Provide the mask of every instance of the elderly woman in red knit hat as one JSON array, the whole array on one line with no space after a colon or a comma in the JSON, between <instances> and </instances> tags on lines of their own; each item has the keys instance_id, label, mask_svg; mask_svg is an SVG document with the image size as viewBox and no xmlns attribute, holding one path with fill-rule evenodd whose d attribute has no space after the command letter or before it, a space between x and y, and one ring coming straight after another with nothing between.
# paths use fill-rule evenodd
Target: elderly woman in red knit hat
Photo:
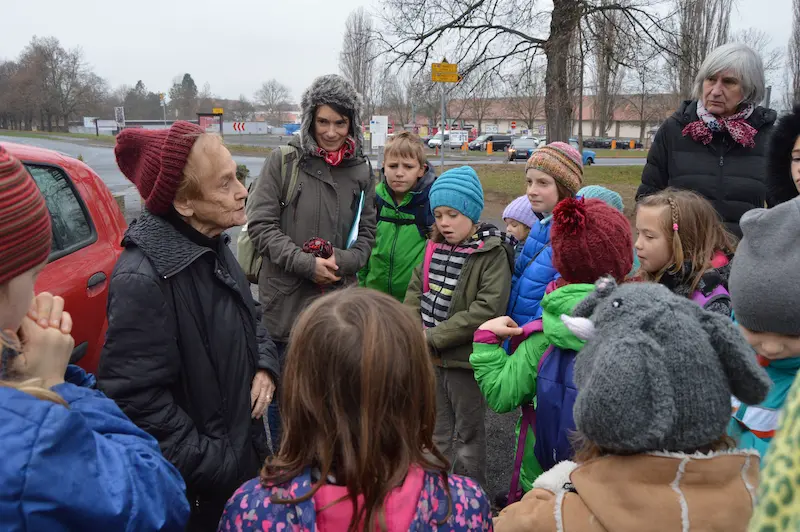
<instances>
[{"instance_id":1,"label":"elderly woman in red knit hat","mask_svg":"<svg viewBox=\"0 0 800 532\"><path fill-rule=\"evenodd\" d=\"M4 449L0 469L0 530L182 530L189 514L184 483L177 470L162 457L156 440L130 422L115 404L94 388L94 378L76 366L67 366L74 342L71 336L72 318L64 309L64 299L43 292L34 298L34 282L46 263L51 247L51 226L46 204L34 181L21 164L0 146L0 343L3 349L0 364L0 440Z\"/></svg>"},{"instance_id":2,"label":"elderly woman in red knit hat","mask_svg":"<svg viewBox=\"0 0 800 532\"><path fill-rule=\"evenodd\" d=\"M244 207L247 190L236 178L236 164L218 136L207 134L197 125L179 120L166 130L127 129L118 136L115 153L120 170L139 189L145 208L141 216L131 224L123 240L124 250L111 277L108 306L108 330L98 373L101 388L140 426L158 439L163 453L183 473L192 507L189 530L214 530L227 499L241 483L257 474L268 452L266 433L261 419L273 395L279 369L275 347L261 323L260 307L254 302L247 279L228 247L227 229L246 223Z\"/></svg>"}]
</instances>

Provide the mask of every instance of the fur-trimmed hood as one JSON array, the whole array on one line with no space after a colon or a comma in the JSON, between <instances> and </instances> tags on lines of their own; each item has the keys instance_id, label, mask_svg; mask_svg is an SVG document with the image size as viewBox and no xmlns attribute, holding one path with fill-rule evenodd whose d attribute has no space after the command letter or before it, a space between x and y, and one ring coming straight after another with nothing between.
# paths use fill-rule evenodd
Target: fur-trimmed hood
<instances>
[{"instance_id":1,"label":"fur-trimmed hood","mask_svg":"<svg viewBox=\"0 0 800 532\"><path fill-rule=\"evenodd\" d=\"M790 155L797 138L800 134L800 104L796 104L790 113L780 118L772 132L768 147L768 157L766 181L768 189L768 205L771 207L790 200L798 196L798 191L792 178L790 169L791 159Z\"/></svg>"},{"instance_id":2,"label":"fur-trimmed hood","mask_svg":"<svg viewBox=\"0 0 800 532\"><path fill-rule=\"evenodd\" d=\"M679 530L744 532L753 511L758 483L760 462L757 452L748 450L731 450L718 452L689 454L660 452L627 456L604 456L579 465L569 462L560 463L537 479L531 491L519 502L505 508L494 521L495 531L527 530L534 532L623 532L632 531L669 532Z\"/></svg>"},{"instance_id":3,"label":"fur-trimmed hood","mask_svg":"<svg viewBox=\"0 0 800 532\"><path fill-rule=\"evenodd\" d=\"M315 110L318 106L328 104L336 104L352 111L352 120L350 126L350 136L356 141L356 155L361 156L363 149L363 135L361 129L362 120L361 116L363 104L362 97L348 80L336 74L332 74L317 77L303 94L301 101L302 119L300 131L300 142L302 150L312 156L318 147L312 131Z\"/></svg>"}]
</instances>

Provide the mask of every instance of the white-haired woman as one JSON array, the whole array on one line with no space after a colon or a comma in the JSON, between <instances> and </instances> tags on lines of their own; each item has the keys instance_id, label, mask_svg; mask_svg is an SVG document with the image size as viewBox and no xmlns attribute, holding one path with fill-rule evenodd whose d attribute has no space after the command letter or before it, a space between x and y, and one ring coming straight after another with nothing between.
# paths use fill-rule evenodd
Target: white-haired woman
<instances>
[{"instance_id":1,"label":"white-haired woman","mask_svg":"<svg viewBox=\"0 0 800 532\"><path fill-rule=\"evenodd\" d=\"M694 90L695 100L684 101L676 112L661 125L650 149L636 198L670 187L688 189L703 195L713 204L729 231L740 238L739 219L747 210L764 206L767 197L766 176L766 151L769 135L776 118L775 111L759 106L765 95L764 69L760 56L746 45L733 43L718 47L707 56L696 76Z\"/></svg>"}]
</instances>

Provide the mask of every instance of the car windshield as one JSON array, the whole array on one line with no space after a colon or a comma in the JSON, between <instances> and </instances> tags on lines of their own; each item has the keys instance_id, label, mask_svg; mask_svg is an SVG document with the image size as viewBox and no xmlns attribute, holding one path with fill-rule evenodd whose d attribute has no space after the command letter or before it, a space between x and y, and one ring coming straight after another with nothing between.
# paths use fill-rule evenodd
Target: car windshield
<instances>
[{"instance_id":1,"label":"car windshield","mask_svg":"<svg viewBox=\"0 0 800 532\"><path fill-rule=\"evenodd\" d=\"M481 135L477 137L474 142L481 142L486 141L486 140L488 137L488 135Z\"/></svg>"},{"instance_id":2,"label":"car windshield","mask_svg":"<svg viewBox=\"0 0 800 532\"><path fill-rule=\"evenodd\" d=\"M571 146L577 149L579 148L578 143L577 141L571 140L570 143Z\"/></svg>"},{"instance_id":3,"label":"car windshield","mask_svg":"<svg viewBox=\"0 0 800 532\"><path fill-rule=\"evenodd\" d=\"M534 139L525 138L523 139L515 139L513 142L513 147L518 148L528 148L535 147L535 143Z\"/></svg>"}]
</instances>

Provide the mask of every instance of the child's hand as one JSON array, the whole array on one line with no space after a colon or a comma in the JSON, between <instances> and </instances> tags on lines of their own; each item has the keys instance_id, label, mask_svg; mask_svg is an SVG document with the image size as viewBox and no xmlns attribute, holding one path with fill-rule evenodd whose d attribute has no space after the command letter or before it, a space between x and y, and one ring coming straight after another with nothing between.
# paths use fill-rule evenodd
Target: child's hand
<instances>
[{"instance_id":1,"label":"child's hand","mask_svg":"<svg viewBox=\"0 0 800 532\"><path fill-rule=\"evenodd\" d=\"M479 330L486 330L492 332L499 338L503 338L521 335L523 331L514 320L507 316L500 316L502 317L495 318L486 322L479 327Z\"/></svg>"}]
</instances>

